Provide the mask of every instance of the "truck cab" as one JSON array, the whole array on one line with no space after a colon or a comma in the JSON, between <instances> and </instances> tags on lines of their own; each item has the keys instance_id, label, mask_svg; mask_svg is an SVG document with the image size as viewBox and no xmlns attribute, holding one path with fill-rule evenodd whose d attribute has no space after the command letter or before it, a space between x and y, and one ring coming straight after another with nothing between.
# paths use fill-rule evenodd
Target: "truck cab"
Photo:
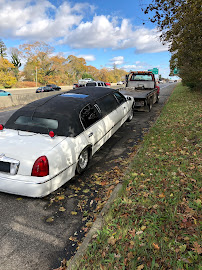
<instances>
[{"instance_id":1,"label":"truck cab","mask_svg":"<svg viewBox=\"0 0 202 270\"><path fill-rule=\"evenodd\" d=\"M131 71L130 73L126 75L126 87L122 89L121 88L121 93L130 95L134 97L135 103L134 109L137 110L145 110L146 108L150 111L154 103L158 102L159 98L160 87L158 86L157 85L154 74L150 71Z\"/></svg>"}]
</instances>

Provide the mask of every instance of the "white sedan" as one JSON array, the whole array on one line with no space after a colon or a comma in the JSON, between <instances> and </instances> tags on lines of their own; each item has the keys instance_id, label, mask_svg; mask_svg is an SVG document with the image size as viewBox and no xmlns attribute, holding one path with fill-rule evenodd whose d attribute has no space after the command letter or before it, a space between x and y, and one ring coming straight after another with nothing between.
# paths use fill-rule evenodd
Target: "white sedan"
<instances>
[{"instance_id":1,"label":"white sedan","mask_svg":"<svg viewBox=\"0 0 202 270\"><path fill-rule=\"evenodd\" d=\"M4 126L0 125L0 191L15 194L33 197L42 197L47 195L57 189L73 177L76 173L82 173L86 168L90 159L94 154L117 130L126 120L132 120L133 114L133 98L123 95L116 90L108 88L98 87L81 88L41 99L33 102L16 111L10 118Z\"/></svg>"}]
</instances>

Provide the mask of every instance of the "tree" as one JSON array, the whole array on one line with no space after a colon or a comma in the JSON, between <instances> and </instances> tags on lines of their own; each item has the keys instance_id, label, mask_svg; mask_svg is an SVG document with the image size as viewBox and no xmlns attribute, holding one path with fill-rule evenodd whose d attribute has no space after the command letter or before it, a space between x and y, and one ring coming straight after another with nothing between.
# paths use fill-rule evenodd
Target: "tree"
<instances>
[{"instance_id":1,"label":"tree","mask_svg":"<svg viewBox=\"0 0 202 270\"><path fill-rule=\"evenodd\" d=\"M201 41L202 31L201 22L202 18L201 11L201 1L197 0L153 0L153 3L146 8L145 13L154 12L153 18L150 18L151 22L156 23L159 29L162 32L161 37L162 42L169 42L170 45L169 50L172 55L170 60L170 64L171 74L173 74L174 67L179 69L179 75L182 79L183 83L191 87L199 88L200 89L202 85L202 50Z\"/></svg>"},{"instance_id":2,"label":"tree","mask_svg":"<svg viewBox=\"0 0 202 270\"><path fill-rule=\"evenodd\" d=\"M18 49L16 48L11 48L11 59L12 59L11 61L14 66L14 69L13 69L15 77L17 78L15 79L18 79L19 69L21 66L20 53Z\"/></svg>"},{"instance_id":3,"label":"tree","mask_svg":"<svg viewBox=\"0 0 202 270\"><path fill-rule=\"evenodd\" d=\"M17 81L15 77L13 76L12 75L12 70L14 67L15 66L6 59L2 57L0 57L0 85L1 85L6 88L9 88L13 86Z\"/></svg>"},{"instance_id":4,"label":"tree","mask_svg":"<svg viewBox=\"0 0 202 270\"><path fill-rule=\"evenodd\" d=\"M86 62L84 58L79 58L73 55L69 55L67 58L68 66L68 71L76 81L81 78L82 78L82 75L87 71Z\"/></svg>"},{"instance_id":5,"label":"tree","mask_svg":"<svg viewBox=\"0 0 202 270\"><path fill-rule=\"evenodd\" d=\"M45 77L53 73L53 71L51 67L50 57L54 50L54 48L44 42L34 42L36 43L28 44L24 44L19 46L20 49L23 57L26 61L26 63L24 69L24 73L27 80L29 80L34 81L36 76L36 67L37 69L38 76L38 81L43 84L47 83L46 82Z\"/></svg>"},{"instance_id":6,"label":"tree","mask_svg":"<svg viewBox=\"0 0 202 270\"><path fill-rule=\"evenodd\" d=\"M7 50L6 46L2 40L0 38L0 55L3 59L4 58L7 56L6 51Z\"/></svg>"}]
</instances>

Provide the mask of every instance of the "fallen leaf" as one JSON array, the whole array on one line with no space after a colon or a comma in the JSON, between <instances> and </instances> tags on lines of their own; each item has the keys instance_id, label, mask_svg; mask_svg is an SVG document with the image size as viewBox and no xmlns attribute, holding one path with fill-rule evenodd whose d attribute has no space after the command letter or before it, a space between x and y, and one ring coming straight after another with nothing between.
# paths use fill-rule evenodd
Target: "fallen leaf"
<instances>
[{"instance_id":1,"label":"fallen leaf","mask_svg":"<svg viewBox=\"0 0 202 270\"><path fill-rule=\"evenodd\" d=\"M65 196L63 195L59 195L61 196L57 196L57 200L64 200L65 198Z\"/></svg>"},{"instance_id":2,"label":"fallen leaf","mask_svg":"<svg viewBox=\"0 0 202 270\"><path fill-rule=\"evenodd\" d=\"M48 222L49 223L54 221L54 217L53 216L48 218L47 217L46 222Z\"/></svg>"},{"instance_id":3,"label":"fallen leaf","mask_svg":"<svg viewBox=\"0 0 202 270\"><path fill-rule=\"evenodd\" d=\"M87 193L91 191L88 189L86 189L82 191L84 192L82 193Z\"/></svg>"},{"instance_id":4,"label":"fallen leaf","mask_svg":"<svg viewBox=\"0 0 202 270\"><path fill-rule=\"evenodd\" d=\"M139 265L136 270L142 270L144 267L143 263L142 265Z\"/></svg>"},{"instance_id":5,"label":"fallen leaf","mask_svg":"<svg viewBox=\"0 0 202 270\"><path fill-rule=\"evenodd\" d=\"M143 232L146 228L146 226L142 226L141 229Z\"/></svg>"},{"instance_id":6,"label":"fallen leaf","mask_svg":"<svg viewBox=\"0 0 202 270\"><path fill-rule=\"evenodd\" d=\"M142 229L141 231L136 232L137 235L139 235L143 233Z\"/></svg>"},{"instance_id":7,"label":"fallen leaf","mask_svg":"<svg viewBox=\"0 0 202 270\"><path fill-rule=\"evenodd\" d=\"M112 235L108 240L108 244L115 245L116 241L116 240Z\"/></svg>"},{"instance_id":8,"label":"fallen leaf","mask_svg":"<svg viewBox=\"0 0 202 270\"><path fill-rule=\"evenodd\" d=\"M71 211L71 215L77 215L77 212L73 211Z\"/></svg>"},{"instance_id":9,"label":"fallen leaf","mask_svg":"<svg viewBox=\"0 0 202 270\"><path fill-rule=\"evenodd\" d=\"M152 244L155 249L158 250L161 248L158 246L159 245L154 243Z\"/></svg>"},{"instance_id":10,"label":"fallen leaf","mask_svg":"<svg viewBox=\"0 0 202 270\"><path fill-rule=\"evenodd\" d=\"M60 206L59 211L63 212L67 210L63 207L61 207Z\"/></svg>"},{"instance_id":11,"label":"fallen leaf","mask_svg":"<svg viewBox=\"0 0 202 270\"><path fill-rule=\"evenodd\" d=\"M160 195L159 193L159 198L165 198L165 194L161 193Z\"/></svg>"},{"instance_id":12,"label":"fallen leaf","mask_svg":"<svg viewBox=\"0 0 202 270\"><path fill-rule=\"evenodd\" d=\"M202 252L202 247L196 242L193 243L194 248L191 249L193 250L199 254L201 254Z\"/></svg>"}]
</instances>

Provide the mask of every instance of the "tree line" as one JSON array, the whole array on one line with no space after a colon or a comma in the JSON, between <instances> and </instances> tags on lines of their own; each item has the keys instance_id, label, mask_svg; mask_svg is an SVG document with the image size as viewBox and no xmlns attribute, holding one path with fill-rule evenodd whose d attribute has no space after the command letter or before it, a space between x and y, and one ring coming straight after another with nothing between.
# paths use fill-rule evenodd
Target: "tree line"
<instances>
[{"instance_id":1,"label":"tree line","mask_svg":"<svg viewBox=\"0 0 202 270\"><path fill-rule=\"evenodd\" d=\"M107 82L116 82L125 78L126 70L119 69L115 66L111 69L104 68L98 69L92 65L87 65L85 59L81 57L77 57L73 55L70 55L66 58L61 54L54 55L54 48L44 42L35 42L31 44L23 44L18 47L20 48L10 48L10 60L8 60L7 53L7 49L3 41L0 39L0 86L5 88L22 86L23 85L22 81L34 82L31 84L26 84L30 86L35 86L36 82L40 85L45 85L49 83L54 83L60 85L70 85L77 82L82 78L90 78ZM23 62L24 63L22 72L19 70Z\"/></svg>"},{"instance_id":2,"label":"tree line","mask_svg":"<svg viewBox=\"0 0 202 270\"><path fill-rule=\"evenodd\" d=\"M152 0L152 3L144 10L145 14L151 14L150 21L157 24L158 30L162 32L161 37L162 42L168 42L170 45L169 50L171 53L170 66L171 76L175 74L182 78L183 83L193 89L201 89L202 85L202 17L201 0Z\"/></svg>"}]
</instances>

